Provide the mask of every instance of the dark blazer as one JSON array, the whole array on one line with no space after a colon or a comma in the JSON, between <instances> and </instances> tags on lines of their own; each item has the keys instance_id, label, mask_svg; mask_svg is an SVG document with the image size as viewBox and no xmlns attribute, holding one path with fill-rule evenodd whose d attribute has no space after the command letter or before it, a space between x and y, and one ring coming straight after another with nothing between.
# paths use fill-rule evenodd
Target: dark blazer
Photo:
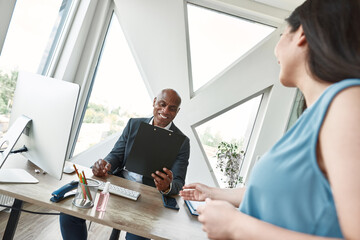
<instances>
[{"instance_id":1,"label":"dark blazer","mask_svg":"<svg viewBox=\"0 0 360 240\"><path fill-rule=\"evenodd\" d=\"M136 135L141 122L149 123L152 118L131 118L124 129L122 134L118 140L115 144L112 150L105 158L111 165L111 172L118 171L124 169L125 165L127 159L133 144ZM168 195L178 194L181 189L185 183L186 172L187 172L188 161L190 154L190 141L188 137L186 137L184 142L180 149L172 168L173 176L172 188ZM175 133L185 135L174 125L176 124L172 123L170 129ZM143 178L143 183L150 185L155 186L154 181L147 179Z\"/></svg>"}]
</instances>

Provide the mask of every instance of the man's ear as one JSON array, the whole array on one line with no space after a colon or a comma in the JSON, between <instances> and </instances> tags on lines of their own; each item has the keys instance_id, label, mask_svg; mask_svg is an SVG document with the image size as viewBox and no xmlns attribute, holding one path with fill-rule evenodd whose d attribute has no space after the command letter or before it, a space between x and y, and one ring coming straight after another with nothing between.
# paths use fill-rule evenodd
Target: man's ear
<instances>
[{"instance_id":1,"label":"man's ear","mask_svg":"<svg viewBox=\"0 0 360 240\"><path fill-rule=\"evenodd\" d=\"M155 105L157 98L155 97L153 101L153 107L155 107Z\"/></svg>"},{"instance_id":2,"label":"man's ear","mask_svg":"<svg viewBox=\"0 0 360 240\"><path fill-rule=\"evenodd\" d=\"M297 31L298 40L297 43L298 46L302 46L306 44L307 44L307 40L305 34L303 30L302 25L300 25Z\"/></svg>"},{"instance_id":3,"label":"man's ear","mask_svg":"<svg viewBox=\"0 0 360 240\"><path fill-rule=\"evenodd\" d=\"M180 110L180 106L177 110L177 114Z\"/></svg>"}]
</instances>

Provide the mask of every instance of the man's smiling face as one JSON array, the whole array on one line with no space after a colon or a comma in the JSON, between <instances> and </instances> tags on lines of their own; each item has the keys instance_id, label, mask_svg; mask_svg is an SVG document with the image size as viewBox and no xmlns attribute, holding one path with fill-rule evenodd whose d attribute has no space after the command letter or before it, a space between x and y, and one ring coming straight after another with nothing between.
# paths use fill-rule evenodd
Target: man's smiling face
<instances>
[{"instance_id":1,"label":"man's smiling face","mask_svg":"<svg viewBox=\"0 0 360 240\"><path fill-rule=\"evenodd\" d=\"M156 97L154 98L153 107L154 107L153 111L154 121L153 121L155 126L163 127L163 128L167 126L176 116L178 112L180 109L181 99L177 93L174 90L170 89L165 89Z\"/></svg>"}]
</instances>

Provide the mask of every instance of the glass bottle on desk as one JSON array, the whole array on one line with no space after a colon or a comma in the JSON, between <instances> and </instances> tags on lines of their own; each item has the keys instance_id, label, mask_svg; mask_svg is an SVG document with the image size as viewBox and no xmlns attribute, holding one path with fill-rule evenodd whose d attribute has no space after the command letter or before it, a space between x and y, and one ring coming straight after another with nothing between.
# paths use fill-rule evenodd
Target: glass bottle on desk
<instances>
[{"instance_id":1,"label":"glass bottle on desk","mask_svg":"<svg viewBox=\"0 0 360 240\"><path fill-rule=\"evenodd\" d=\"M103 190L100 194L98 202L96 209L97 211L101 212L105 212L106 208L109 198L110 195L109 190L110 182L106 182Z\"/></svg>"}]
</instances>

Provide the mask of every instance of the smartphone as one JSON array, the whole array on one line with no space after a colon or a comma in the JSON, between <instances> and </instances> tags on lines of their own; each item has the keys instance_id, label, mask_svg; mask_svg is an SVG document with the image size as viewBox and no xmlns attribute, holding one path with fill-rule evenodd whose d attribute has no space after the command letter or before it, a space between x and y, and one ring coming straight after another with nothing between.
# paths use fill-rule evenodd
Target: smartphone
<instances>
[{"instance_id":1,"label":"smartphone","mask_svg":"<svg viewBox=\"0 0 360 240\"><path fill-rule=\"evenodd\" d=\"M161 179L163 179L162 176L161 177L158 173L157 175L156 172L153 173ZM166 174L162 169L161 170L157 170L160 172Z\"/></svg>"},{"instance_id":2,"label":"smartphone","mask_svg":"<svg viewBox=\"0 0 360 240\"><path fill-rule=\"evenodd\" d=\"M177 210L179 210L179 207L175 198L169 196L163 195L162 194L163 203L165 207Z\"/></svg>"}]
</instances>

